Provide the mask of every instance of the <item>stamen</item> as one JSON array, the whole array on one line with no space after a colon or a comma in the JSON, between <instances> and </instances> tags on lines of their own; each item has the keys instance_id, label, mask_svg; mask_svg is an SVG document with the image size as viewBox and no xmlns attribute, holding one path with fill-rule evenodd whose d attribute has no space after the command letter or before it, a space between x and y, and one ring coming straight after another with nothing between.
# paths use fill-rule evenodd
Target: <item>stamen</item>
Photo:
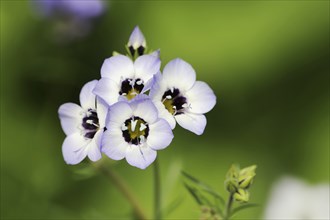
<instances>
[{"instance_id":1,"label":"stamen","mask_svg":"<svg viewBox=\"0 0 330 220\"><path fill-rule=\"evenodd\" d=\"M167 99L172 99L172 96L171 95L167 95L166 98Z\"/></svg>"},{"instance_id":2,"label":"stamen","mask_svg":"<svg viewBox=\"0 0 330 220\"><path fill-rule=\"evenodd\" d=\"M140 125L140 129L138 130L142 131L148 127L144 124L142 122Z\"/></svg>"},{"instance_id":3,"label":"stamen","mask_svg":"<svg viewBox=\"0 0 330 220\"><path fill-rule=\"evenodd\" d=\"M176 115L177 111L177 110L176 106L172 106L172 107L174 110L173 116L174 115Z\"/></svg>"},{"instance_id":4,"label":"stamen","mask_svg":"<svg viewBox=\"0 0 330 220\"><path fill-rule=\"evenodd\" d=\"M175 92L174 91L174 87L173 87L170 89L171 93Z\"/></svg>"},{"instance_id":5,"label":"stamen","mask_svg":"<svg viewBox=\"0 0 330 220\"><path fill-rule=\"evenodd\" d=\"M134 132L138 121L133 119L131 121L131 131Z\"/></svg>"},{"instance_id":6,"label":"stamen","mask_svg":"<svg viewBox=\"0 0 330 220\"><path fill-rule=\"evenodd\" d=\"M129 80L129 85L133 86L131 87L134 88L135 80L136 79L129 79L128 82Z\"/></svg>"},{"instance_id":7,"label":"stamen","mask_svg":"<svg viewBox=\"0 0 330 220\"><path fill-rule=\"evenodd\" d=\"M141 135L139 137L140 141L140 145L141 144L145 143L145 136Z\"/></svg>"},{"instance_id":8,"label":"stamen","mask_svg":"<svg viewBox=\"0 0 330 220\"><path fill-rule=\"evenodd\" d=\"M142 85L143 83L143 81L141 79L137 81L136 84L138 85Z\"/></svg>"}]
</instances>

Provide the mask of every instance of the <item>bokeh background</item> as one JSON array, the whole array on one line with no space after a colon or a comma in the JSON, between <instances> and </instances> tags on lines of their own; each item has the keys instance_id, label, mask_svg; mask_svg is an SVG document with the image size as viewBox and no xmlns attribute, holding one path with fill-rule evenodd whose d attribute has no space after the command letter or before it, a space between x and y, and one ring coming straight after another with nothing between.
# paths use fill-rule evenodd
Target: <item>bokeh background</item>
<instances>
[{"instance_id":1,"label":"bokeh background","mask_svg":"<svg viewBox=\"0 0 330 220\"><path fill-rule=\"evenodd\" d=\"M108 2L107 10L101 17L94 19L92 28L86 36L68 40L59 40L54 28L56 21L39 13L30 1L13 1L1 0L1 219L129 219L131 215L130 206L107 178L91 168L88 163L72 166L66 165L62 159L61 146L65 136L61 129L57 113L58 107L64 102L77 102L81 86L88 81L100 78L100 68L104 59L112 55L112 51L125 52L124 47L134 26L138 24L145 35L150 48L161 49L162 66L172 59L179 57L191 63L197 73L198 80L206 81L214 90L217 97L217 106L207 114L208 124L204 134L197 136L179 127L175 128L175 139L169 147L158 154L160 164L165 207L177 199L181 201L172 212L164 214L168 219L197 219L200 214L199 208L183 186L179 171L182 169L212 186L223 195L227 196L223 183L226 172L232 163L237 162L244 166L258 164L256 180L251 190L251 202L260 204L259 207L243 211L235 217L243 219L262 218L272 185L282 175L293 175L312 184L329 183L329 1L118 1ZM128 183L150 216L153 209L153 185L152 166L143 171L130 166L125 161L113 162L104 158L106 164L113 167Z\"/></svg>"}]
</instances>

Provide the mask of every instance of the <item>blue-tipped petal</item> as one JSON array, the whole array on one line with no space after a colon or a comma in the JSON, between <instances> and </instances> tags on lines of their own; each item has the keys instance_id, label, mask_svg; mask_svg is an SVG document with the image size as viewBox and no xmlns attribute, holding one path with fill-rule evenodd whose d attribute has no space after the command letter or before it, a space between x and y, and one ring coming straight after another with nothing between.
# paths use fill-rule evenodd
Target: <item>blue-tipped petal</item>
<instances>
[{"instance_id":1,"label":"blue-tipped petal","mask_svg":"<svg viewBox=\"0 0 330 220\"><path fill-rule=\"evenodd\" d=\"M129 145L124 139L122 135L122 131L119 129L113 129L105 131L102 140L102 152L103 152L110 158L114 160L120 160L124 158L125 157L127 148L130 147Z\"/></svg>"},{"instance_id":2,"label":"blue-tipped petal","mask_svg":"<svg viewBox=\"0 0 330 220\"><path fill-rule=\"evenodd\" d=\"M131 103L131 107L133 111L133 115L141 118L150 124L150 123L154 123L158 118L158 113L157 109L153 103L150 99L138 99L140 100L132 101Z\"/></svg>"},{"instance_id":3,"label":"blue-tipped petal","mask_svg":"<svg viewBox=\"0 0 330 220\"><path fill-rule=\"evenodd\" d=\"M83 110L80 106L74 103L65 103L60 106L58 112L61 124L63 130L66 135L70 135L74 133L79 132L79 127L82 122L82 118Z\"/></svg>"},{"instance_id":4,"label":"blue-tipped petal","mask_svg":"<svg viewBox=\"0 0 330 220\"><path fill-rule=\"evenodd\" d=\"M158 121L154 123L149 125L149 134L147 139L147 143L150 148L154 150L161 150L167 147L171 142L174 136L171 128L167 121L163 119L159 119Z\"/></svg>"},{"instance_id":5,"label":"blue-tipped petal","mask_svg":"<svg viewBox=\"0 0 330 220\"><path fill-rule=\"evenodd\" d=\"M161 62L159 58L151 55L144 55L139 57L138 57L134 63L135 72L135 76L136 80L138 78L142 79L146 84L150 79L152 79L154 75L158 73L160 69Z\"/></svg>"},{"instance_id":6,"label":"blue-tipped petal","mask_svg":"<svg viewBox=\"0 0 330 220\"><path fill-rule=\"evenodd\" d=\"M74 133L66 137L63 143L62 147L62 151L64 159L67 164L72 164L72 165L80 163L86 156L87 155L86 146L91 142L78 133Z\"/></svg>"},{"instance_id":7,"label":"blue-tipped petal","mask_svg":"<svg viewBox=\"0 0 330 220\"><path fill-rule=\"evenodd\" d=\"M136 146L132 146L126 149L126 159L129 164L133 166L137 167L141 169L146 169L156 158L157 154L158 153L150 148L151 147L145 146L140 146L142 147Z\"/></svg>"},{"instance_id":8,"label":"blue-tipped petal","mask_svg":"<svg viewBox=\"0 0 330 220\"><path fill-rule=\"evenodd\" d=\"M188 100L189 106L190 104L190 109L189 111L194 113L201 114L208 112L215 106L216 102L216 97L214 93L210 87L204 82L198 81L196 81L194 85L190 90L185 93L185 96Z\"/></svg>"},{"instance_id":9,"label":"blue-tipped petal","mask_svg":"<svg viewBox=\"0 0 330 220\"><path fill-rule=\"evenodd\" d=\"M84 108L86 110L92 108L90 109L95 109L95 102L96 97L94 93L92 92L96 85L98 81L96 79L85 84L82 88L80 94L80 103L83 109Z\"/></svg>"},{"instance_id":10,"label":"blue-tipped petal","mask_svg":"<svg viewBox=\"0 0 330 220\"><path fill-rule=\"evenodd\" d=\"M203 133L206 126L206 118L205 116L201 114L185 113L184 114L176 115L175 118L179 125L184 128L198 135L200 135Z\"/></svg>"},{"instance_id":11,"label":"blue-tipped petal","mask_svg":"<svg viewBox=\"0 0 330 220\"><path fill-rule=\"evenodd\" d=\"M101 68L101 76L112 80L118 84L120 84L122 79L123 80L124 80L128 78L133 78L134 76L134 68L133 61L129 58L123 55L116 55L105 60Z\"/></svg>"},{"instance_id":12,"label":"blue-tipped petal","mask_svg":"<svg viewBox=\"0 0 330 220\"><path fill-rule=\"evenodd\" d=\"M179 58L178 58L171 61L164 67L162 80L164 80L169 88L174 87L180 90L180 91L184 90L186 91L190 89L194 84L196 80L196 75L195 71L190 64L186 62Z\"/></svg>"},{"instance_id":13,"label":"blue-tipped petal","mask_svg":"<svg viewBox=\"0 0 330 220\"><path fill-rule=\"evenodd\" d=\"M119 84L112 80L107 78L101 78L95 87L93 91L93 93L100 97L101 98L110 106L118 101L120 88Z\"/></svg>"},{"instance_id":14,"label":"blue-tipped petal","mask_svg":"<svg viewBox=\"0 0 330 220\"><path fill-rule=\"evenodd\" d=\"M125 102L121 101L123 102L118 102L110 107L106 124L106 127L109 128L115 125L120 127L126 120L132 117L133 113L131 106L126 102Z\"/></svg>"},{"instance_id":15,"label":"blue-tipped petal","mask_svg":"<svg viewBox=\"0 0 330 220\"><path fill-rule=\"evenodd\" d=\"M103 129L97 132L89 144L88 143L87 150L87 154L89 159L94 162L100 160L102 156L100 148L101 148L101 140L103 132Z\"/></svg>"}]
</instances>

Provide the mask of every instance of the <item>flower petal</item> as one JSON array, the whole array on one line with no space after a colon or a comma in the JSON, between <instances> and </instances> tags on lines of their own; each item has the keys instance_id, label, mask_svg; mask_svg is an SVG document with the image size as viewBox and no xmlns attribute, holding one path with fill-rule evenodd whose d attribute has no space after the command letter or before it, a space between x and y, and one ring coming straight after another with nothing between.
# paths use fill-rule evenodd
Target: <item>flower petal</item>
<instances>
[{"instance_id":1,"label":"flower petal","mask_svg":"<svg viewBox=\"0 0 330 220\"><path fill-rule=\"evenodd\" d=\"M119 84L114 81L107 78L101 78L95 87L95 88L93 91L93 93L102 98L109 106L117 102L118 100L120 88Z\"/></svg>"},{"instance_id":2,"label":"flower petal","mask_svg":"<svg viewBox=\"0 0 330 220\"><path fill-rule=\"evenodd\" d=\"M84 108L86 110L92 108L90 109L95 109L95 101L96 97L94 93L92 92L96 85L98 81L96 79L85 84L82 88L80 94L80 103L83 109Z\"/></svg>"},{"instance_id":3,"label":"flower petal","mask_svg":"<svg viewBox=\"0 0 330 220\"><path fill-rule=\"evenodd\" d=\"M126 149L130 147L128 143L123 139L122 133L119 129L115 130L111 129L113 130L108 130L104 132L102 140L102 152L103 152L110 158L114 160L120 160L124 158L126 154Z\"/></svg>"},{"instance_id":4,"label":"flower petal","mask_svg":"<svg viewBox=\"0 0 330 220\"><path fill-rule=\"evenodd\" d=\"M149 81L160 69L160 65L161 63L159 58L155 56L149 55L144 55L139 57L138 57L134 63L135 73L135 77L136 79L139 78L143 80L144 82L145 83Z\"/></svg>"},{"instance_id":5,"label":"flower petal","mask_svg":"<svg viewBox=\"0 0 330 220\"><path fill-rule=\"evenodd\" d=\"M144 146L140 146L132 145L126 150L126 159L129 164L133 166L137 167L141 169L145 169L147 167L156 159L157 153L157 152L153 150L149 147L145 145Z\"/></svg>"},{"instance_id":6,"label":"flower petal","mask_svg":"<svg viewBox=\"0 0 330 220\"><path fill-rule=\"evenodd\" d=\"M190 89L193 85L194 84L196 79L196 75L195 71L190 64L186 62L181 59L178 58L171 61L164 67L163 74L163 79L167 84L169 88L173 87L177 88L182 91L182 90L186 91Z\"/></svg>"},{"instance_id":7,"label":"flower petal","mask_svg":"<svg viewBox=\"0 0 330 220\"><path fill-rule=\"evenodd\" d=\"M133 111L133 115L141 118L147 122L148 124L153 123L157 120L158 116L158 112L157 109L153 103L150 99L140 99L138 100L132 101L130 104Z\"/></svg>"},{"instance_id":8,"label":"flower petal","mask_svg":"<svg viewBox=\"0 0 330 220\"><path fill-rule=\"evenodd\" d=\"M175 118L179 125L184 128L198 135L201 135L204 131L206 124L206 118L204 115L200 114L188 113L183 113L185 114L176 115Z\"/></svg>"},{"instance_id":9,"label":"flower petal","mask_svg":"<svg viewBox=\"0 0 330 220\"><path fill-rule=\"evenodd\" d=\"M157 122L149 125L149 134L147 138L147 143L150 148L154 150L160 150L166 148L171 142L173 138L174 137L170 126L167 122L167 121L163 119L159 119Z\"/></svg>"},{"instance_id":10,"label":"flower petal","mask_svg":"<svg viewBox=\"0 0 330 220\"><path fill-rule=\"evenodd\" d=\"M166 83L163 79L163 77L161 73L159 72L153 76L152 82L152 86L149 94L150 98L154 101L162 101L162 97L168 88L167 87Z\"/></svg>"},{"instance_id":11,"label":"flower petal","mask_svg":"<svg viewBox=\"0 0 330 220\"><path fill-rule=\"evenodd\" d=\"M194 85L190 90L186 92L185 96L188 100L188 102L190 105L190 112L201 114L205 113L209 111L215 106L216 102L216 97L213 92L211 88L204 82L198 81L196 81Z\"/></svg>"},{"instance_id":12,"label":"flower petal","mask_svg":"<svg viewBox=\"0 0 330 220\"><path fill-rule=\"evenodd\" d=\"M158 49L149 54L150 55L155 56L159 58L160 58L160 49Z\"/></svg>"},{"instance_id":13,"label":"flower petal","mask_svg":"<svg viewBox=\"0 0 330 220\"><path fill-rule=\"evenodd\" d=\"M99 97L97 97L97 114L99 122L99 125L102 130L105 126L106 119L108 111L108 107L109 108L107 104L104 100Z\"/></svg>"},{"instance_id":14,"label":"flower petal","mask_svg":"<svg viewBox=\"0 0 330 220\"><path fill-rule=\"evenodd\" d=\"M172 130L173 129L174 129L176 125L176 122L174 117L165 107L161 101L154 101L154 104L158 110L158 117L163 119L167 121L169 124Z\"/></svg>"},{"instance_id":15,"label":"flower petal","mask_svg":"<svg viewBox=\"0 0 330 220\"><path fill-rule=\"evenodd\" d=\"M64 159L67 164L77 164L81 162L86 156L87 154L86 147L89 143L89 140L85 138L79 133L75 133L66 137L62 146L62 151Z\"/></svg>"},{"instance_id":16,"label":"flower petal","mask_svg":"<svg viewBox=\"0 0 330 220\"><path fill-rule=\"evenodd\" d=\"M87 149L87 154L90 160L94 162L100 160L102 156L100 148L101 148L101 140L103 132L103 130L99 130L95 135L90 143L88 144Z\"/></svg>"},{"instance_id":17,"label":"flower petal","mask_svg":"<svg viewBox=\"0 0 330 220\"><path fill-rule=\"evenodd\" d=\"M137 25L132 32L130 36L129 40L127 44L128 46L132 46L135 50L136 49L141 46L146 47L146 42L145 38L143 34Z\"/></svg>"},{"instance_id":18,"label":"flower petal","mask_svg":"<svg viewBox=\"0 0 330 220\"><path fill-rule=\"evenodd\" d=\"M133 112L130 106L127 102L121 101L123 102L118 102L110 107L106 124L107 129L111 129L112 126L119 127L128 119L132 117L133 113Z\"/></svg>"},{"instance_id":19,"label":"flower petal","mask_svg":"<svg viewBox=\"0 0 330 220\"><path fill-rule=\"evenodd\" d=\"M101 76L112 80L118 84L120 84L121 80L122 79L133 78L134 76L134 68L133 61L129 58L127 56L121 55L116 55L105 60L101 68Z\"/></svg>"},{"instance_id":20,"label":"flower petal","mask_svg":"<svg viewBox=\"0 0 330 220\"><path fill-rule=\"evenodd\" d=\"M79 105L72 103L65 103L60 106L58 112L62 128L65 134L68 135L72 134L76 132L79 132L79 127L82 122L82 116L83 110Z\"/></svg>"}]
</instances>

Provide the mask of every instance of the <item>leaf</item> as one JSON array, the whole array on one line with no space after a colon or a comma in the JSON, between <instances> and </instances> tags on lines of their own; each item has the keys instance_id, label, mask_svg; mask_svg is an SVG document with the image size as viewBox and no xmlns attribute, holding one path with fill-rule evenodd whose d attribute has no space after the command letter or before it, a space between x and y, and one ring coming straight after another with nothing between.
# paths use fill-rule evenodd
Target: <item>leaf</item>
<instances>
[{"instance_id":1,"label":"leaf","mask_svg":"<svg viewBox=\"0 0 330 220\"><path fill-rule=\"evenodd\" d=\"M224 205L225 203L224 199L221 197L223 196L221 196L216 192L210 189L204 188L202 190L212 195L217 199L218 199L218 202L219 200L221 204Z\"/></svg>"},{"instance_id":2,"label":"leaf","mask_svg":"<svg viewBox=\"0 0 330 220\"><path fill-rule=\"evenodd\" d=\"M182 175L184 176L196 184L201 187L202 190L212 195L218 199L219 199L219 200L222 204L223 206L225 203L225 201L222 196L221 196L209 186L206 184L200 181L194 177L190 175L184 171L181 171Z\"/></svg>"},{"instance_id":3,"label":"leaf","mask_svg":"<svg viewBox=\"0 0 330 220\"><path fill-rule=\"evenodd\" d=\"M253 203L249 203L251 204L244 204L238 207L234 208L231 212L229 217L233 216L235 214L240 211L245 209L259 206L260 205Z\"/></svg>"},{"instance_id":4,"label":"leaf","mask_svg":"<svg viewBox=\"0 0 330 220\"><path fill-rule=\"evenodd\" d=\"M197 190L189 186L188 184L184 183L184 185L190 193L194 198L199 205L203 205L203 202L202 201L197 194Z\"/></svg>"}]
</instances>

